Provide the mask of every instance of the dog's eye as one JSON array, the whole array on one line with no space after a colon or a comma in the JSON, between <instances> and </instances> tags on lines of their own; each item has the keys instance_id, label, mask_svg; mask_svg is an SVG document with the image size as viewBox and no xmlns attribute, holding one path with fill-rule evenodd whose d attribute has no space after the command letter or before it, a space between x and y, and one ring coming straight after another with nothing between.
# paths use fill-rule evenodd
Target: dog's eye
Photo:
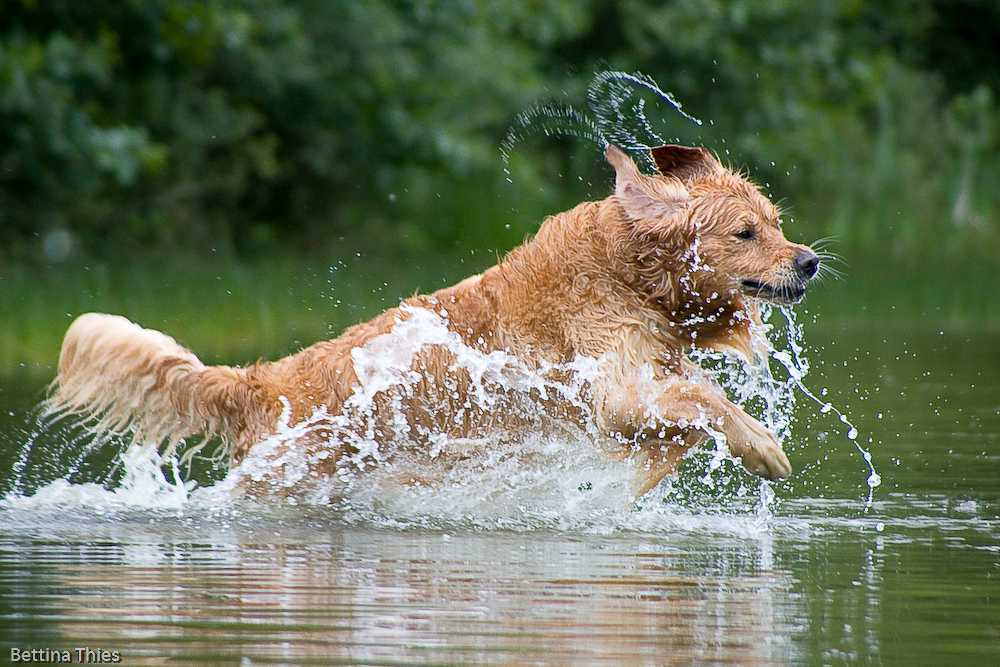
<instances>
[{"instance_id":1,"label":"dog's eye","mask_svg":"<svg viewBox=\"0 0 1000 667\"><path fill-rule=\"evenodd\" d=\"M754 231L751 227L747 227L735 233L734 236L740 239L746 240L753 239L755 235Z\"/></svg>"}]
</instances>

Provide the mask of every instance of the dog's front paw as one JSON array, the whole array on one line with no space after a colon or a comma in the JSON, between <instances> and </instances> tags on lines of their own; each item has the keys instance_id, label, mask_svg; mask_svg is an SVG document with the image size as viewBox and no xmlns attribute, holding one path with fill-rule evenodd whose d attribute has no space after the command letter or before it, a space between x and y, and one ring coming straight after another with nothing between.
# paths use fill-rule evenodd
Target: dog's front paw
<instances>
[{"instance_id":1,"label":"dog's front paw","mask_svg":"<svg viewBox=\"0 0 1000 667\"><path fill-rule=\"evenodd\" d=\"M729 441L731 453L741 459L743 466L749 471L761 477L772 480L786 478L791 474L792 470L790 463L774 436L765 426L755 419L743 413L741 421L745 431L741 442Z\"/></svg>"}]
</instances>

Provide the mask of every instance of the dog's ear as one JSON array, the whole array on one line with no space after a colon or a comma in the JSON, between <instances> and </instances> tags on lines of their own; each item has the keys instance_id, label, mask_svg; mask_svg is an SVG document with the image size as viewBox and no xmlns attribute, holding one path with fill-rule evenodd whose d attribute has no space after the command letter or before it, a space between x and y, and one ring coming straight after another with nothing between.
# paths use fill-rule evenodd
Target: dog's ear
<instances>
[{"instance_id":1,"label":"dog's ear","mask_svg":"<svg viewBox=\"0 0 1000 667\"><path fill-rule=\"evenodd\" d=\"M688 195L687 190L679 180L648 177L642 174L631 158L615 146L610 143L606 150L606 159L616 170L615 198L629 217L638 222L645 222L653 226L665 223L686 206Z\"/></svg>"},{"instance_id":2,"label":"dog's ear","mask_svg":"<svg viewBox=\"0 0 1000 667\"><path fill-rule=\"evenodd\" d=\"M723 172L724 168L706 149L698 147L687 147L675 145L665 145L650 149L652 157L660 173L665 176L673 176L686 184L699 178Z\"/></svg>"}]
</instances>

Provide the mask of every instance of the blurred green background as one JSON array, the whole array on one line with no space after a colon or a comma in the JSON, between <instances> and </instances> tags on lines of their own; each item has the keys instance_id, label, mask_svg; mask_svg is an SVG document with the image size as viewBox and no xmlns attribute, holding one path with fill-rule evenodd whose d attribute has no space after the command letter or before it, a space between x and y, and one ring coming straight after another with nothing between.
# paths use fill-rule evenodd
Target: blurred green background
<instances>
[{"instance_id":1,"label":"blurred green background","mask_svg":"<svg viewBox=\"0 0 1000 667\"><path fill-rule=\"evenodd\" d=\"M646 74L675 96L699 126L652 97L644 112L663 139L705 146L752 177L789 212L788 236L808 242L820 239L841 258L842 279L812 290L809 310L839 320L935 321L951 326L1000 328L1000 233L1000 6L993 0L795 2L790 0L544 0L504 3L489 0L345 1L331 0L116 0L0 0L0 377L51 377L62 334L73 316L88 310L111 311L171 333L210 361L244 362L285 353L335 333L417 290L429 290L482 269L534 231L544 216L610 192L611 175L593 142L525 130L504 164L499 147L520 113L553 102L593 114L586 92L596 73L609 69Z\"/></svg>"}]
</instances>

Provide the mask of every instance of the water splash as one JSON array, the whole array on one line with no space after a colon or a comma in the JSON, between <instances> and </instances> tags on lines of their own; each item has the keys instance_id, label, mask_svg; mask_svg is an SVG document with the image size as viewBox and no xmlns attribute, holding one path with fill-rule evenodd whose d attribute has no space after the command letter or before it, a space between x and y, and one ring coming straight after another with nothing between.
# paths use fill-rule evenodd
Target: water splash
<instances>
[{"instance_id":1,"label":"water splash","mask_svg":"<svg viewBox=\"0 0 1000 667\"><path fill-rule=\"evenodd\" d=\"M866 480L868 491L865 508L866 512L872 507L875 489L881 484L881 477L874 466L871 453L858 442L858 430L850 421L848 417L830 403L820 399L804 384L803 379L808 369L808 363L803 354L801 326L796 324L794 311L789 308L780 309L786 321L787 341L787 350L772 350L771 355L781 363L789 375L790 381L796 389L820 406L820 414L827 414L832 412L847 429L846 436L861 454L869 469L869 474Z\"/></svg>"},{"instance_id":2,"label":"water splash","mask_svg":"<svg viewBox=\"0 0 1000 667\"><path fill-rule=\"evenodd\" d=\"M666 102L687 121L699 126L703 123L686 112L672 94L661 89L650 76L640 73L627 73L619 71L603 71L596 75L587 88L587 111L562 102L546 102L519 113L501 144L501 151L506 173L511 152L516 143L533 135L554 136L568 136L592 142L603 148L611 142L623 149L645 149L667 143L654 129L646 114L647 94ZM643 150L640 158L647 161L647 166L655 168L651 157Z\"/></svg>"},{"instance_id":3,"label":"water splash","mask_svg":"<svg viewBox=\"0 0 1000 667\"><path fill-rule=\"evenodd\" d=\"M766 526L772 515L772 508L775 502L776 495L768 480L761 479L760 484L760 497L759 502L756 508L756 517L758 525L762 526Z\"/></svg>"},{"instance_id":4,"label":"water splash","mask_svg":"<svg viewBox=\"0 0 1000 667\"><path fill-rule=\"evenodd\" d=\"M190 491L196 486L196 482L183 480L176 457L165 460L153 451L121 454L121 461L124 471L120 484L111 489L102 484L91 482L72 484L68 474L38 488L32 495L24 495L14 490L0 500L0 507L11 510L32 511L40 509L70 509L89 508L103 514L125 510L131 508L181 510L188 504Z\"/></svg>"},{"instance_id":5,"label":"water splash","mask_svg":"<svg viewBox=\"0 0 1000 667\"><path fill-rule=\"evenodd\" d=\"M407 435L388 443L376 437L374 420L359 434L343 430L335 437L348 440L354 452L341 474L302 493L295 487L309 476L308 457L317 455L294 445L313 429L329 429L336 418L321 410L300 424L283 424L275 437L255 448L253 456L231 474L229 482L236 489L245 478L289 488L289 502L335 507L346 516L364 521L379 517L418 522L443 518L481 527L580 526L606 521L621 526L674 514L680 508L752 514L758 527L765 530L778 499L770 483L758 481L756 489L747 484L750 478L728 451L723 437L706 424L700 425L715 436L715 447L702 447L680 473L632 504L631 468L602 456L602 436L586 426L562 424L558 428L538 402L548 396L558 396L586 414L585 388L600 370L600 359L581 360L568 365L551 364L532 369L503 352L484 353L464 345L437 314L419 309L393 330L354 352L360 383L350 402L352 416L375 420L376 395L403 402L421 376L413 373L412 362L423 345L445 346L472 379L474 402L489 409L513 412L536 423L531 436L512 440L494 436L454 439L439 433L430 441L431 468L459 450L447 473L428 483L399 484L400 478L432 478L436 474L405 454L418 446ZM798 391L815 400L803 379L810 368L801 344L802 331L791 310L782 308L784 327L769 324L774 309L763 308L763 324L753 331L761 354L746 364L720 353L691 349L707 378L722 385L737 403L760 419L782 441L791 435ZM871 466L868 507L879 478ZM838 412L849 429L848 437L856 444L857 430ZM788 377L773 374L770 359L775 359ZM508 403L510 389L523 400ZM401 421L396 428L398 434L407 431Z\"/></svg>"},{"instance_id":6,"label":"water splash","mask_svg":"<svg viewBox=\"0 0 1000 667\"><path fill-rule=\"evenodd\" d=\"M669 104L684 118L698 126L702 124L700 120L684 111L681 105L671 93L663 91L650 76L640 73L631 74L618 71L605 71L597 74L588 87L587 96L589 105L597 117L598 126L605 130L607 137L619 143L621 147L640 148L647 148L650 140L659 143L664 142L653 129L645 114L646 99L636 95L644 90L652 93ZM625 127L625 119L632 119L637 125L635 131ZM622 111L627 104L632 104L630 111Z\"/></svg>"},{"instance_id":7,"label":"water splash","mask_svg":"<svg viewBox=\"0 0 1000 667\"><path fill-rule=\"evenodd\" d=\"M609 512L628 513L634 497L633 467L605 456L610 440L597 432L584 394L598 371L599 360L582 359L566 364L541 364L536 368L502 351L484 352L465 345L440 314L418 307L390 330L352 351L358 382L342 413L333 415L321 408L300 423L291 424L285 415L275 434L254 447L249 455L223 482L235 492L255 495L275 493L289 504L329 507L348 520L434 521L442 518L477 526L560 525ZM433 428L407 420L427 378L413 369L427 346L443 350L450 356L451 376L464 376L466 401L446 413L462 424L475 424L483 418L492 425L484 430L461 428L461 438L449 433L450 424L443 420ZM580 414L580 420L554 414L546 407L552 400L564 406L560 411ZM334 449L342 447L348 452L337 461L324 461ZM453 395L459 393L448 378L437 388Z\"/></svg>"},{"instance_id":8,"label":"water splash","mask_svg":"<svg viewBox=\"0 0 1000 667\"><path fill-rule=\"evenodd\" d=\"M834 414L846 428L845 436L857 448L868 466L866 512L872 507L875 489L881 484L881 478L874 466L871 454L858 443L858 431L846 415L829 403L818 398L804 382L810 367L804 352L802 327L796 321L794 310L787 307L773 308L766 304L761 304L761 325L752 327L758 353L754 360L745 364L734 363L721 352L692 349L690 353L712 380L723 386L738 405L754 415L774 433L781 444L791 433L796 407L796 397L800 393L820 406L819 414ZM774 373L768 359L774 359L787 377L783 379ZM769 323L775 310L785 319L783 324L776 325ZM767 496L769 489L760 491L761 504Z\"/></svg>"},{"instance_id":9,"label":"water splash","mask_svg":"<svg viewBox=\"0 0 1000 667\"><path fill-rule=\"evenodd\" d=\"M82 486L110 503L181 507L192 502L218 507L239 496L252 498L258 488L286 505L328 508L345 521L416 522L442 520L481 527L594 526L615 529L625 526L675 526L694 510L750 516L756 529L765 531L778 498L769 482L758 482L755 496L737 462L730 455L721 434L715 433L716 446L695 452L685 470L633 503L630 465L606 457L607 442L592 426L593 418L574 424L547 415L542 405L547 397L557 397L587 416L586 387L599 370L601 360L583 358L571 364L530 366L503 352L484 353L466 346L435 312L415 308L392 331L351 352L360 384L340 415L319 409L307 419L292 425L287 404L275 434L253 448L249 457L217 484L189 495L193 487L181 481L176 461L124 459L125 475L117 489L98 492L99 485L70 485L65 477L39 490L34 497L62 498ZM566 135L634 150L665 143L654 130L646 114L646 93L670 104L687 122L702 124L646 75L609 71L598 74L587 89L588 113L563 104L546 104L520 114L502 144L505 166L515 143L533 133ZM880 480L869 455L857 442L857 430L842 413L817 398L802 382L810 367L802 351L801 332L790 309L781 308L787 323L787 347L778 348L770 339L775 328L765 323L755 334L763 353L748 364L739 364L719 353L691 350L707 375L724 386L737 403L758 417L782 441L790 434L797 390L821 405L820 413L835 412L870 467L868 508ZM407 422L402 403L412 399L422 376L411 368L416 354L427 345L447 349L470 379L473 401L463 408L471 412L508 412L535 425L527 437L511 438L501 431L472 438L449 437L446 431L422 431ZM331 441L350 450L328 476L316 474L330 455ZM382 424L376 414L379 400L388 400L393 418ZM773 357L788 374L788 381L775 378L768 362ZM20 483L3 503L22 502ZM413 452L425 453L431 464L422 466ZM360 432L352 425L359 417L368 423ZM18 479L25 466L24 457L15 463ZM772 310L764 306L763 319L767 323ZM167 467L174 473L172 482L162 473ZM692 263L699 263L696 245L692 250ZM710 423L700 425L712 434Z\"/></svg>"},{"instance_id":10,"label":"water splash","mask_svg":"<svg viewBox=\"0 0 1000 667\"><path fill-rule=\"evenodd\" d=\"M25 503L72 504L94 508L131 507L190 511L258 501L273 511L292 508L299 513L320 511L334 520L392 525L443 525L528 530L540 527L597 531L694 529L714 515L712 531L754 535L767 531L777 497L769 483L759 483L732 458L720 433L714 445L697 451L678 473L635 503L635 471L632 465L608 456L609 448L622 445L597 432L585 394L599 371L603 360L583 358L568 364L529 365L501 351L486 353L465 345L448 327L447 317L426 309L414 309L391 330L352 352L359 382L342 415L318 409L307 419L293 423L287 404L275 434L255 446L248 457L216 484L197 489L182 480L176 461L163 461L150 452L147 459L125 458L122 481L112 490L98 484L70 484L65 477L39 489L31 500L14 493L3 502L10 507L26 507ZM499 428L475 437L450 437L445 431L421 431L406 421L404 405L414 397L423 376L414 372L414 359L429 345L449 351L454 370L463 369L471 384L467 411L506 414L531 425L517 438ZM705 352L707 371L779 434L788 432L794 390L770 376L765 359L746 366ZM547 398L567 403L583 417L576 422L553 414L544 406ZM349 452L334 466L326 464L331 452L345 444Z\"/></svg>"}]
</instances>

